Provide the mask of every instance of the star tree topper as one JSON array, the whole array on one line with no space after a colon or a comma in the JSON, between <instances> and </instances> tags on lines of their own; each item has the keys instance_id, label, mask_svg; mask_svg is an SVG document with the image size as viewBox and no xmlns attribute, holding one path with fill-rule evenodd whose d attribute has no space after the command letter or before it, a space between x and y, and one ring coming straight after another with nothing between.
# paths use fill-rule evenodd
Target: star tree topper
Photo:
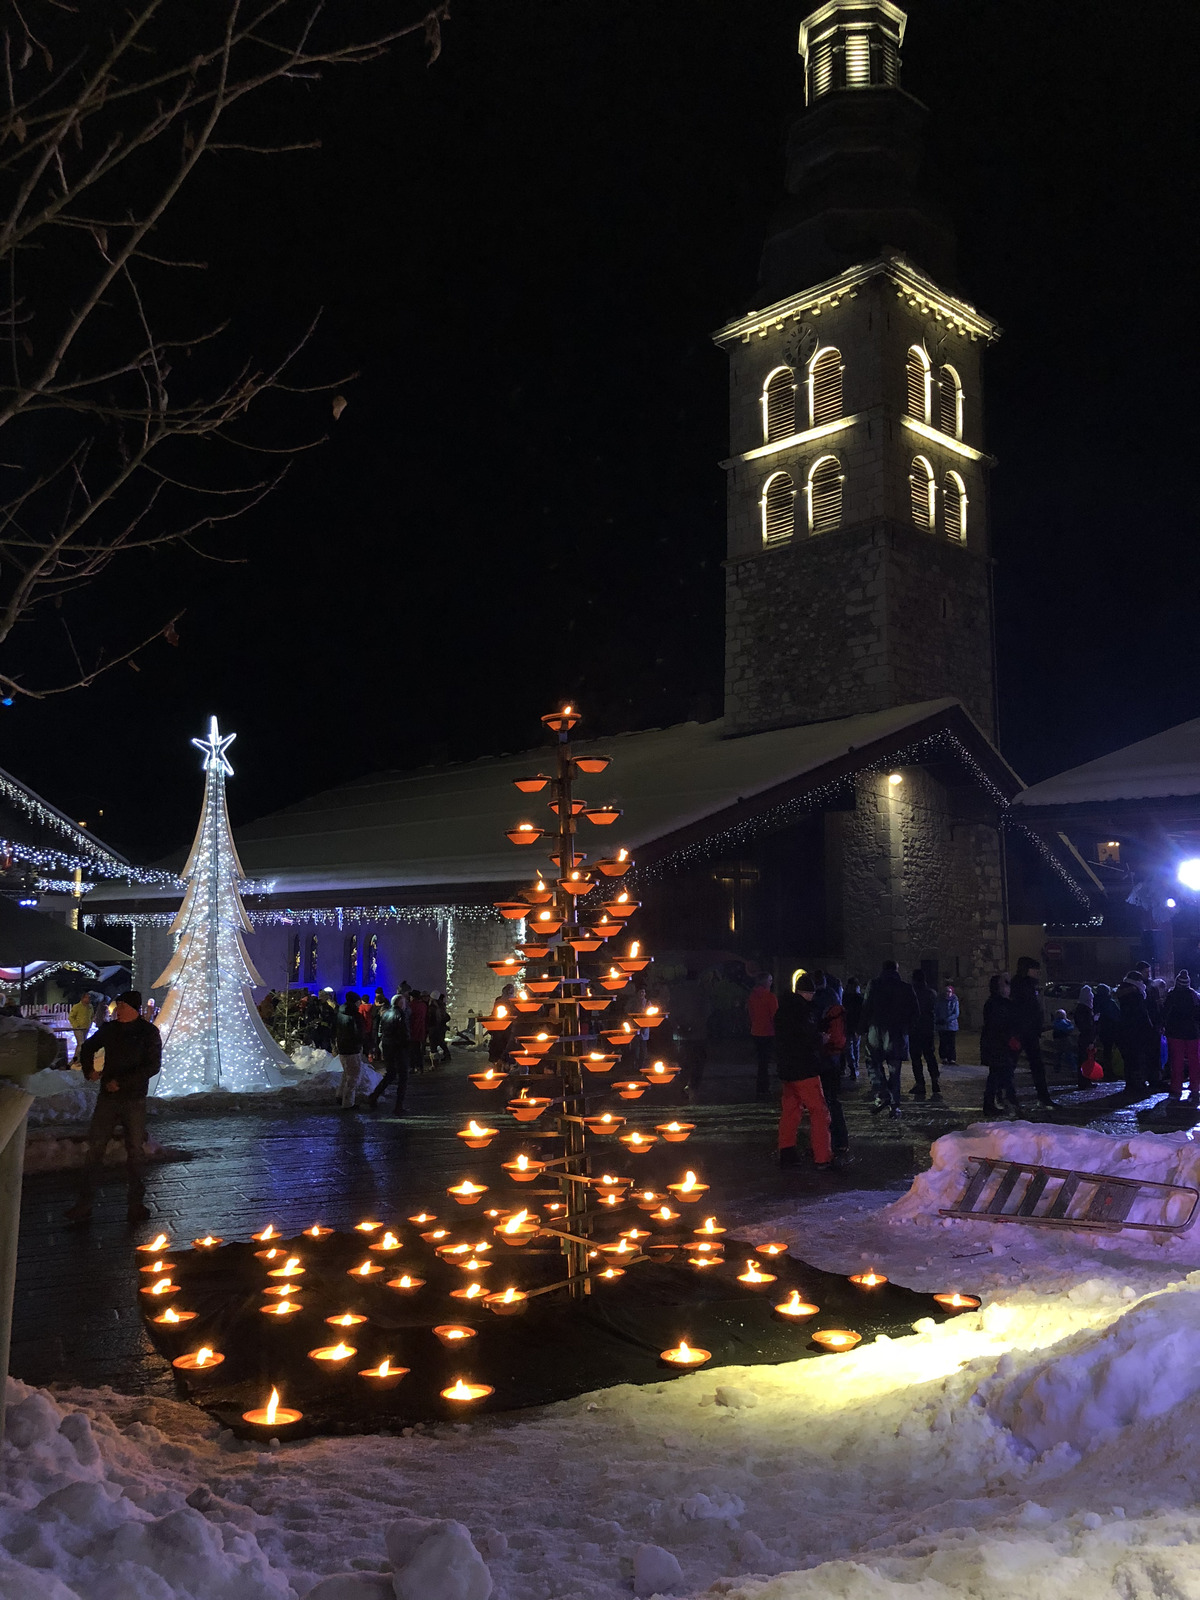
<instances>
[{"instance_id":1,"label":"star tree topper","mask_svg":"<svg viewBox=\"0 0 1200 1600\"><path fill-rule=\"evenodd\" d=\"M224 776L233 776L233 770L225 753L236 737L235 732L221 737L217 719L214 715L210 720L209 735L208 739L192 738L191 743L206 755L203 769L206 773L214 766L219 766Z\"/></svg>"}]
</instances>

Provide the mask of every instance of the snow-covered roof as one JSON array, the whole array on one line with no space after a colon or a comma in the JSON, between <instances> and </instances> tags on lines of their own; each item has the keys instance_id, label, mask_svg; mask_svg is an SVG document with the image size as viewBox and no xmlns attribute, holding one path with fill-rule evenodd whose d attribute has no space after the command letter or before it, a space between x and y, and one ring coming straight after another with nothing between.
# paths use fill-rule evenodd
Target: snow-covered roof
<instances>
[{"instance_id":1,"label":"snow-covered roof","mask_svg":"<svg viewBox=\"0 0 1200 1600\"><path fill-rule=\"evenodd\" d=\"M544 819L546 795L526 796L513 788L513 779L552 768L553 749L549 742L530 751L401 774L375 775L331 789L235 831L244 870L253 879L272 881L279 892L393 885L410 887L510 881L526 870L519 852L503 836L517 821ZM587 846L594 855L618 841L636 850L790 782L812 776L861 750L866 765L870 749L893 745L907 733L940 718L990 751L955 699L941 699L855 717L728 738L722 721L696 722L575 743L575 753L604 752L614 759L608 771L582 785L586 798L617 802L625 812L617 829L589 831ZM994 752L990 753L1009 793L1020 785Z\"/></svg>"},{"instance_id":2,"label":"snow-covered roof","mask_svg":"<svg viewBox=\"0 0 1200 1600\"><path fill-rule=\"evenodd\" d=\"M1018 807L1060 806L1072 804L1200 796L1200 719L1193 719L1045 780L1022 791L1012 803Z\"/></svg>"}]
</instances>

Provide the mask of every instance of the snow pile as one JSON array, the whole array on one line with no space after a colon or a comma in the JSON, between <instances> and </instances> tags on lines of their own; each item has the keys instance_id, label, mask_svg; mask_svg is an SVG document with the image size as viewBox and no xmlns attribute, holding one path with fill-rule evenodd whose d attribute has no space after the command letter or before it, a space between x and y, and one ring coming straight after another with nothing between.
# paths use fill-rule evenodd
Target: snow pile
<instances>
[{"instance_id":1,"label":"snow pile","mask_svg":"<svg viewBox=\"0 0 1200 1600\"><path fill-rule=\"evenodd\" d=\"M45 1125L56 1122L86 1122L90 1119L99 1089L99 1079L87 1083L79 1071L44 1069L24 1080L22 1086L36 1098L28 1113L29 1126Z\"/></svg>"},{"instance_id":2,"label":"snow pile","mask_svg":"<svg viewBox=\"0 0 1200 1600\"><path fill-rule=\"evenodd\" d=\"M299 1072L306 1075L323 1073L341 1070L336 1056L325 1050L301 1044L291 1053L291 1060L294 1068Z\"/></svg>"},{"instance_id":3,"label":"snow pile","mask_svg":"<svg viewBox=\"0 0 1200 1600\"><path fill-rule=\"evenodd\" d=\"M917 1177L906 1195L889 1209L890 1219L936 1217L939 1209L953 1207L961 1198L971 1171L967 1158L975 1156L1106 1174L1124 1178L1200 1188L1200 1145L1189 1133L1147 1134L1119 1140L1087 1129L1007 1122L978 1124L936 1140L931 1148L931 1168ZM1157 1202L1138 1201L1129 1217L1134 1221L1152 1213L1157 1221L1159 1212ZM1166 1220L1173 1222L1186 1216L1191 1197L1185 1200L1171 1200Z\"/></svg>"},{"instance_id":4,"label":"snow pile","mask_svg":"<svg viewBox=\"0 0 1200 1600\"><path fill-rule=\"evenodd\" d=\"M87 1158L87 1140L81 1136L70 1137L37 1136L27 1139L24 1160L24 1171L26 1175L38 1173L83 1168ZM142 1147L146 1162L157 1163L187 1159L188 1152L160 1144L149 1136ZM125 1164L126 1154L123 1139L118 1137L110 1140L104 1154L104 1164L112 1166Z\"/></svg>"}]
</instances>

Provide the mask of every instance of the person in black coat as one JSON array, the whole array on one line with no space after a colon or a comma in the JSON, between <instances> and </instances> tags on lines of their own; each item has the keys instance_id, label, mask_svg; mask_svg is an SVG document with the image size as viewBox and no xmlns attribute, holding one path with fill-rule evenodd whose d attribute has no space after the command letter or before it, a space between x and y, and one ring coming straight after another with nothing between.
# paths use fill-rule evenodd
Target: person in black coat
<instances>
[{"instance_id":1,"label":"person in black coat","mask_svg":"<svg viewBox=\"0 0 1200 1600\"><path fill-rule=\"evenodd\" d=\"M1007 973L994 974L989 981L989 997L984 1006L980 1043L981 1063L989 1069L984 1096L983 1111L986 1116L1005 1110L1015 1115L1020 1111L1015 1084L1015 1069L1021 1043L1016 1033L1018 1018L1011 1001L1009 977Z\"/></svg>"},{"instance_id":2,"label":"person in black coat","mask_svg":"<svg viewBox=\"0 0 1200 1600\"><path fill-rule=\"evenodd\" d=\"M1136 971L1129 971L1118 987L1116 997L1120 1013L1116 1031L1116 1042L1124 1062L1125 1088L1122 1098L1129 1104L1145 1097L1159 1076L1159 1034L1152 1020L1140 974Z\"/></svg>"},{"instance_id":3,"label":"person in black coat","mask_svg":"<svg viewBox=\"0 0 1200 1600\"><path fill-rule=\"evenodd\" d=\"M91 1217L93 1189L109 1142L119 1125L123 1132L127 1163L128 1219L132 1224L147 1219L150 1214L144 1203L144 1149L146 1137L146 1101L150 1080L160 1071L162 1043L157 1027L141 1017L142 996L132 989L117 997L114 1019L103 1023L79 1048L84 1078L90 1081L96 1076L94 1058L100 1050L105 1054L100 1078L100 1090L89 1128L86 1166L82 1170L79 1200L66 1214L71 1221L87 1221Z\"/></svg>"},{"instance_id":4,"label":"person in black coat","mask_svg":"<svg viewBox=\"0 0 1200 1600\"><path fill-rule=\"evenodd\" d=\"M900 1117L900 1088L902 1063L908 1054L908 1035L919 1013L913 988L901 978L897 961L889 959L883 963L880 975L868 984L860 1020L866 1036L869 1069L875 1093L874 1112L887 1108L894 1118Z\"/></svg>"},{"instance_id":5,"label":"person in black coat","mask_svg":"<svg viewBox=\"0 0 1200 1600\"><path fill-rule=\"evenodd\" d=\"M1044 1027L1044 1020L1038 979L1036 974L1040 972L1040 963L1032 957L1020 957L1017 966L1017 973L1010 983L1010 998L1016 1023L1016 1035L1027 1058L1038 1102L1045 1107L1053 1107L1055 1103L1049 1093L1044 1062L1041 1051L1040 1037Z\"/></svg>"},{"instance_id":6,"label":"person in black coat","mask_svg":"<svg viewBox=\"0 0 1200 1600\"><path fill-rule=\"evenodd\" d=\"M354 1109L362 1070L362 1054L364 1043L364 1024L360 1009L360 996L349 990L336 1014L334 1030L334 1043L341 1065L343 1075L340 1098L341 1109Z\"/></svg>"},{"instance_id":7,"label":"person in black coat","mask_svg":"<svg viewBox=\"0 0 1200 1600\"><path fill-rule=\"evenodd\" d=\"M910 1036L911 1059L914 1083L910 1096L921 1102L926 1098L924 1065L928 1064L932 1098L940 1102L940 1068L935 1048L936 1028L935 1006L937 997L923 969L915 969L912 975L912 987L917 1001L917 1013Z\"/></svg>"},{"instance_id":8,"label":"person in black coat","mask_svg":"<svg viewBox=\"0 0 1200 1600\"><path fill-rule=\"evenodd\" d=\"M394 1081L396 1085L395 1116L403 1115L408 1075L409 1049L411 1041L406 1008L403 995L397 992L378 1014L377 1025L379 1049L385 1071L380 1081L368 1098L368 1104L374 1111L387 1086Z\"/></svg>"},{"instance_id":9,"label":"person in black coat","mask_svg":"<svg viewBox=\"0 0 1200 1600\"><path fill-rule=\"evenodd\" d=\"M810 1138L814 1162L822 1171L832 1164L830 1117L821 1082L822 1058L822 1037L812 1001L813 994L812 979L802 976L797 982L796 992L782 999L775 1017L776 1037L775 1069L782 1085L781 1108L778 1142L780 1166L792 1166L798 1162L797 1140L801 1118L807 1111L810 1123Z\"/></svg>"},{"instance_id":10,"label":"person in black coat","mask_svg":"<svg viewBox=\"0 0 1200 1600\"><path fill-rule=\"evenodd\" d=\"M1177 973L1174 987L1167 994L1163 1003L1163 1022L1167 1040L1170 1083L1170 1098L1174 1103L1182 1100L1183 1083L1186 1076L1189 1086L1189 1102L1194 1107L1200 1104L1200 994L1191 986L1190 973L1185 969Z\"/></svg>"}]
</instances>

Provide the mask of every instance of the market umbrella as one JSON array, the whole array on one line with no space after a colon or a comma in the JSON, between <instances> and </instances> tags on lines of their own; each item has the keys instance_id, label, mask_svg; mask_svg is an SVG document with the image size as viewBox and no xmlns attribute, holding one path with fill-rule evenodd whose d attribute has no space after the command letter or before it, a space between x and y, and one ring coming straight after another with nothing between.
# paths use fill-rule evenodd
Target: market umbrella
<instances>
[{"instance_id":1,"label":"market umbrella","mask_svg":"<svg viewBox=\"0 0 1200 1600\"><path fill-rule=\"evenodd\" d=\"M26 967L36 962L72 961L91 965L130 964L130 956L45 914L20 907L11 900L0 897L0 967L13 968Z\"/></svg>"}]
</instances>

